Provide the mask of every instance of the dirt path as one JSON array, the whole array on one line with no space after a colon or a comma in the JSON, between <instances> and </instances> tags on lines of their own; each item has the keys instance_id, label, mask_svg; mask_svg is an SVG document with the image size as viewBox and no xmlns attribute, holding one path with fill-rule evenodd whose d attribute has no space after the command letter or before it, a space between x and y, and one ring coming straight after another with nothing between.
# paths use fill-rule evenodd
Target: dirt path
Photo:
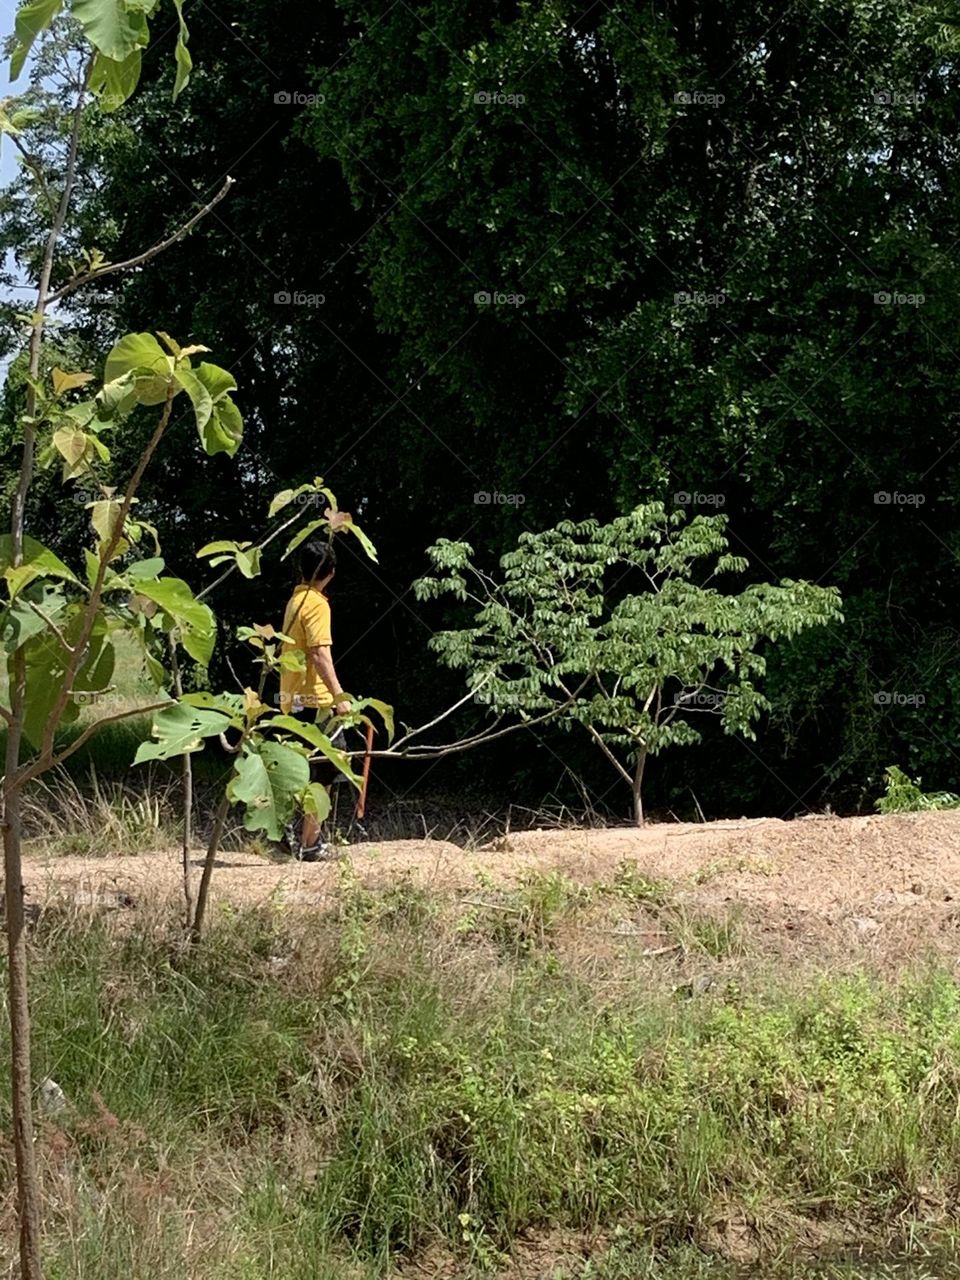
<instances>
[{"instance_id":1,"label":"dirt path","mask_svg":"<svg viewBox=\"0 0 960 1280\"><path fill-rule=\"evenodd\" d=\"M580 883L610 882L625 859L649 877L668 881L685 902L705 911L738 911L762 930L845 946L853 943L897 951L928 941L943 953L960 951L960 812L846 818L820 817L786 821L771 819L594 830L524 832L506 837L472 853L442 841L395 841L357 845L348 850L352 868L363 885L382 887L403 878L442 894L477 888L479 872L504 885L516 884L526 873L558 871ZM84 905L144 904L174 898L180 893L179 857L173 852L97 858L57 857L49 853L28 859L25 874L29 901L39 905L59 897ZM246 852L223 854L214 881L214 902L247 905L270 902L322 906L335 896L340 875L336 864L273 864Z\"/></svg>"}]
</instances>

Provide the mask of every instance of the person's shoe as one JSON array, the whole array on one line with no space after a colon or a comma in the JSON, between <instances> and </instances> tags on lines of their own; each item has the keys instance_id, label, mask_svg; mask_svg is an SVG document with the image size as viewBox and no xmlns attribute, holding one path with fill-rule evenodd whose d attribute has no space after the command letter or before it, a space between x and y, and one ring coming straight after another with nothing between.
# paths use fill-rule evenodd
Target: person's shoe
<instances>
[{"instance_id":1,"label":"person's shoe","mask_svg":"<svg viewBox=\"0 0 960 1280\"><path fill-rule=\"evenodd\" d=\"M296 856L298 861L307 862L318 862L336 859L336 850L325 841L320 840L312 846L306 846L300 845Z\"/></svg>"},{"instance_id":2,"label":"person's shoe","mask_svg":"<svg viewBox=\"0 0 960 1280\"><path fill-rule=\"evenodd\" d=\"M288 849L291 854L296 858L300 845L300 836L302 829L302 817L297 816L284 826L284 839Z\"/></svg>"}]
</instances>

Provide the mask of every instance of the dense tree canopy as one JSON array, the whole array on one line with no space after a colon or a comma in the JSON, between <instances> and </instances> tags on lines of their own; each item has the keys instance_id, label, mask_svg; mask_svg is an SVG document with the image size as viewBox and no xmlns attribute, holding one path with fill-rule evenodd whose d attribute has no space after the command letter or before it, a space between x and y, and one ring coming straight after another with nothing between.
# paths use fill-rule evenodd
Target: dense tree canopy
<instances>
[{"instance_id":1,"label":"dense tree canopy","mask_svg":"<svg viewBox=\"0 0 960 1280\"><path fill-rule=\"evenodd\" d=\"M434 538L468 539L482 561L564 517L608 519L652 498L727 515L730 540L762 579L801 578L841 588L846 621L770 651L765 691L773 705L756 745L707 743L684 760L664 758L650 777L652 807L688 807L691 787L711 811L791 811L812 803L867 804L891 761L951 790L958 786L956 527L960 236L957 55L933 11L901 0L612 4L597 7L350 0L319 8L284 0L225 0L192 21L193 82L172 118L168 103L174 67L162 40L149 50L138 95L119 113L89 121L83 144L89 163L71 241L118 259L163 237L230 172L238 184L201 232L92 302L63 310L63 341L100 349L150 317L215 347L240 384L248 437L228 485L215 464L198 473L188 451L169 450L143 496L163 509L168 562L196 579L195 549L213 537L251 537L275 488L323 474L378 541L381 565L344 564L337 583L342 662L412 719L455 687L425 650L431 631L451 623L450 606L418 604L409 589ZM583 766L570 741L547 738L535 754L522 745L485 760L487 777L512 776L533 802ZM282 566L217 608L276 617L286 585ZM31 200L26 182L5 200L4 243L31 257ZM70 527L41 486L33 528Z\"/></svg>"}]
</instances>

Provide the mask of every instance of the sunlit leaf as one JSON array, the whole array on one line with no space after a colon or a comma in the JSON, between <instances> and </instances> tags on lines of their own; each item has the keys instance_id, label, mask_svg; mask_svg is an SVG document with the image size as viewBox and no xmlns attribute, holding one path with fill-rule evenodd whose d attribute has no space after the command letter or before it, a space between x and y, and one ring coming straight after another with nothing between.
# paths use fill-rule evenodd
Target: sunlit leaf
<instances>
[{"instance_id":1,"label":"sunlit leaf","mask_svg":"<svg viewBox=\"0 0 960 1280\"><path fill-rule=\"evenodd\" d=\"M179 28L177 41L175 49L176 73L172 99L176 100L189 80L193 65L191 56L187 46L189 38L189 33L183 17L183 0L173 0L177 11Z\"/></svg>"},{"instance_id":2,"label":"sunlit leaf","mask_svg":"<svg viewBox=\"0 0 960 1280\"><path fill-rule=\"evenodd\" d=\"M64 0L30 0L20 6L15 17L15 43L11 57L10 70L10 80L17 80L22 72L28 55L37 36L49 27L62 8Z\"/></svg>"},{"instance_id":3,"label":"sunlit leaf","mask_svg":"<svg viewBox=\"0 0 960 1280\"><path fill-rule=\"evenodd\" d=\"M180 701L154 714L151 734L152 740L140 745L133 760L135 764L150 760L159 759L165 760L202 749L204 738L217 736L230 727L231 717L217 710L198 708Z\"/></svg>"},{"instance_id":4,"label":"sunlit leaf","mask_svg":"<svg viewBox=\"0 0 960 1280\"><path fill-rule=\"evenodd\" d=\"M162 578L150 581L139 581L138 593L156 601L179 629L181 642L188 654L204 666L208 664L214 648L216 637L216 620L208 606L196 599L186 582L177 578Z\"/></svg>"},{"instance_id":5,"label":"sunlit leaf","mask_svg":"<svg viewBox=\"0 0 960 1280\"><path fill-rule=\"evenodd\" d=\"M52 577L79 585L77 578L65 563L51 551L42 544L29 536L24 536L22 564L15 571L12 567L12 535L3 533L0 537L0 574L10 581L10 573L14 574L18 590L22 589L27 583L41 577Z\"/></svg>"},{"instance_id":6,"label":"sunlit leaf","mask_svg":"<svg viewBox=\"0 0 960 1280\"><path fill-rule=\"evenodd\" d=\"M121 0L73 0L70 13L82 26L86 39L106 58L122 63L131 54L148 43L149 35L145 14L140 9Z\"/></svg>"},{"instance_id":7,"label":"sunlit leaf","mask_svg":"<svg viewBox=\"0 0 960 1280\"><path fill-rule=\"evenodd\" d=\"M282 838L284 825L292 815L297 798L309 784L309 763L302 753L284 743L269 741L260 742L258 750L249 744L235 763L235 772L228 785L228 797L234 802L244 806L244 827L250 831L263 831L269 839L278 841Z\"/></svg>"}]
</instances>

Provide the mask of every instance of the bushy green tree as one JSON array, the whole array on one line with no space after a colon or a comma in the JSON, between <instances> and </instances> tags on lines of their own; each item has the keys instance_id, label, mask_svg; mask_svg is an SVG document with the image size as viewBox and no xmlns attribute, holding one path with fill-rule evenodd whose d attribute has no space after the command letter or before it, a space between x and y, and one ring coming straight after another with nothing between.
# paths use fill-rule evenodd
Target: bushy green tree
<instances>
[{"instance_id":1,"label":"bushy green tree","mask_svg":"<svg viewBox=\"0 0 960 1280\"><path fill-rule=\"evenodd\" d=\"M609 522L565 522L543 532L521 534L516 550L502 556L498 578L474 566L470 545L442 540L428 550L436 573L415 584L421 600L448 593L477 607L472 626L436 633L430 644L448 666L465 670L478 700L499 716L544 717L583 727L631 789L634 819L643 822L642 789L647 758L671 746L688 745L700 739L691 715L704 712L718 714L725 732L754 736L753 723L768 704L756 684L766 670L765 643L842 620L838 591L804 582L757 583L734 593L717 585L748 569L747 559L730 554L724 516L686 516L655 501Z\"/></svg>"}]
</instances>

